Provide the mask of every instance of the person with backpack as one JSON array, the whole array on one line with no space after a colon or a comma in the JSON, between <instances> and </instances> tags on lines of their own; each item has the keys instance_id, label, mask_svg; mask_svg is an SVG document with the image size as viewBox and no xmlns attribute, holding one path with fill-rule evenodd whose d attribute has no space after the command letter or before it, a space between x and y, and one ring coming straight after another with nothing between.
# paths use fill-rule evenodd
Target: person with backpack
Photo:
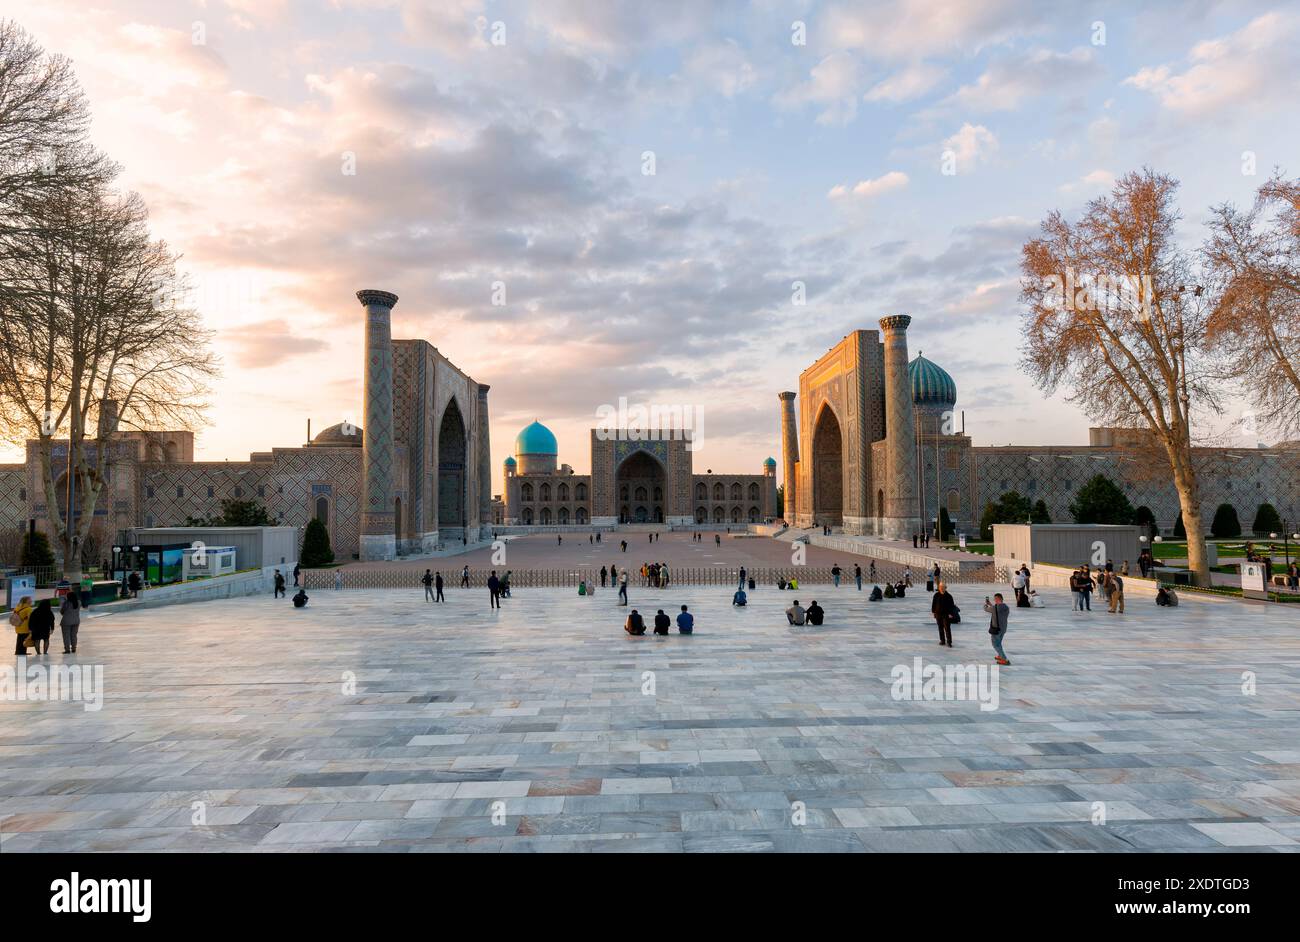
<instances>
[{"instance_id":1,"label":"person with backpack","mask_svg":"<svg viewBox=\"0 0 1300 942\"><path fill-rule=\"evenodd\" d=\"M31 596L22 596L10 615L9 622L16 632L16 642L15 655L20 656L25 656L27 646L31 643L30 618L33 610Z\"/></svg>"},{"instance_id":2,"label":"person with backpack","mask_svg":"<svg viewBox=\"0 0 1300 942\"><path fill-rule=\"evenodd\" d=\"M274 573L273 582L274 584L273 597L278 598L284 596L286 582L282 573L277 568Z\"/></svg>"},{"instance_id":3,"label":"person with backpack","mask_svg":"<svg viewBox=\"0 0 1300 942\"><path fill-rule=\"evenodd\" d=\"M952 646L951 625L959 610L953 598L947 591L946 583L939 581L932 599L932 615L937 623L940 645Z\"/></svg>"},{"instance_id":4,"label":"person with backpack","mask_svg":"<svg viewBox=\"0 0 1300 942\"><path fill-rule=\"evenodd\" d=\"M79 627L81 615L81 607L78 599L70 593L64 599L60 606L60 625L64 648L63 654L76 653Z\"/></svg>"}]
</instances>

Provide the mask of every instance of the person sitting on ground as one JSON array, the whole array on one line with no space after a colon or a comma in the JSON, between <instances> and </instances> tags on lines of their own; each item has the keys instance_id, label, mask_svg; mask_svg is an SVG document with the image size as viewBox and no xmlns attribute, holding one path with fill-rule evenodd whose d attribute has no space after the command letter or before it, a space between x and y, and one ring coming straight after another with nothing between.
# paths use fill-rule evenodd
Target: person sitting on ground
<instances>
[{"instance_id":1,"label":"person sitting on ground","mask_svg":"<svg viewBox=\"0 0 1300 942\"><path fill-rule=\"evenodd\" d=\"M797 590L799 587L797 578L792 577L789 583L789 588L792 590Z\"/></svg>"},{"instance_id":2,"label":"person sitting on ground","mask_svg":"<svg viewBox=\"0 0 1300 942\"><path fill-rule=\"evenodd\" d=\"M897 594L893 583L887 583L883 592L883 598L894 599Z\"/></svg>"},{"instance_id":3,"label":"person sitting on ground","mask_svg":"<svg viewBox=\"0 0 1300 942\"><path fill-rule=\"evenodd\" d=\"M819 625L823 624L825 612L823 608L819 606L815 599L811 604L806 611L806 619L809 624L815 625Z\"/></svg>"},{"instance_id":4,"label":"person sitting on ground","mask_svg":"<svg viewBox=\"0 0 1300 942\"><path fill-rule=\"evenodd\" d=\"M878 585L874 585L868 598L868 601L873 602L877 602L882 600L884 596L882 590Z\"/></svg>"},{"instance_id":5,"label":"person sitting on ground","mask_svg":"<svg viewBox=\"0 0 1300 942\"><path fill-rule=\"evenodd\" d=\"M806 610L800 606L799 601L795 599L792 606L786 609L787 617L790 625L804 625L806 621Z\"/></svg>"},{"instance_id":6,"label":"person sitting on ground","mask_svg":"<svg viewBox=\"0 0 1300 942\"><path fill-rule=\"evenodd\" d=\"M787 587L787 582L783 576L778 579L778 589L784 591Z\"/></svg>"},{"instance_id":7,"label":"person sitting on ground","mask_svg":"<svg viewBox=\"0 0 1300 942\"><path fill-rule=\"evenodd\" d=\"M657 613L654 619L654 634L659 635L667 635L671 624L671 620L661 608Z\"/></svg>"},{"instance_id":8,"label":"person sitting on ground","mask_svg":"<svg viewBox=\"0 0 1300 942\"><path fill-rule=\"evenodd\" d=\"M308 597L304 589L300 587L298 591L292 599L293 606L296 608L301 608L305 607L308 601Z\"/></svg>"},{"instance_id":9,"label":"person sitting on ground","mask_svg":"<svg viewBox=\"0 0 1300 942\"><path fill-rule=\"evenodd\" d=\"M900 581L895 586L895 598L904 598L907 586L905 582Z\"/></svg>"},{"instance_id":10,"label":"person sitting on ground","mask_svg":"<svg viewBox=\"0 0 1300 942\"><path fill-rule=\"evenodd\" d=\"M739 606L743 607L747 605L747 596L744 589L738 589L733 595L732 606Z\"/></svg>"},{"instance_id":11,"label":"person sitting on ground","mask_svg":"<svg viewBox=\"0 0 1300 942\"><path fill-rule=\"evenodd\" d=\"M682 604L680 612L676 619L678 628L680 634L692 634L694 621L693 616L689 613L687 605Z\"/></svg>"},{"instance_id":12,"label":"person sitting on ground","mask_svg":"<svg viewBox=\"0 0 1300 942\"><path fill-rule=\"evenodd\" d=\"M1177 606L1178 602L1178 598L1174 591L1161 585L1157 592L1156 601L1157 606Z\"/></svg>"},{"instance_id":13,"label":"person sitting on ground","mask_svg":"<svg viewBox=\"0 0 1300 942\"><path fill-rule=\"evenodd\" d=\"M631 635L639 636L645 634L646 627L643 619L637 610L633 609L629 615L625 623L625 631Z\"/></svg>"}]
</instances>

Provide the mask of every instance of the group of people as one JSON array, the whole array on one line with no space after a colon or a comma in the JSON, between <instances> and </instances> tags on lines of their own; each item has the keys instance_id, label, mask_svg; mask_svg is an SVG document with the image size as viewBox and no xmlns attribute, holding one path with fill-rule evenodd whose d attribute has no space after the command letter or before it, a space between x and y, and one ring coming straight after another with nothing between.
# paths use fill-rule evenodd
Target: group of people
<instances>
[{"instance_id":1,"label":"group of people","mask_svg":"<svg viewBox=\"0 0 1300 942\"><path fill-rule=\"evenodd\" d=\"M29 648L33 648L33 656L48 656L50 638L55 624L55 611L50 598L44 598L34 604L31 596L22 596L10 615L9 620L16 633L15 655L24 656ZM63 654L76 653L82 605L77 592L69 591L61 600L58 607L60 628L64 645Z\"/></svg>"},{"instance_id":2,"label":"group of people","mask_svg":"<svg viewBox=\"0 0 1300 942\"><path fill-rule=\"evenodd\" d=\"M809 624L818 626L823 624L825 616L824 609L814 599L808 608L804 609L796 598L790 607L786 609L787 618L790 625L802 625Z\"/></svg>"},{"instance_id":3,"label":"group of people","mask_svg":"<svg viewBox=\"0 0 1300 942\"><path fill-rule=\"evenodd\" d=\"M659 588L666 588L670 581L670 575L669 568L665 562L643 563L640 570L644 585Z\"/></svg>"},{"instance_id":4,"label":"group of people","mask_svg":"<svg viewBox=\"0 0 1300 942\"><path fill-rule=\"evenodd\" d=\"M629 614L625 622L624 629L629 635L642 636L646 634L646 625L643 616L634 608ZM693 634L694 618L688 610L688 606L683 603L677 616L676 621L679 634L688 635ZM671 624L671 618L660 608L654 619L653 634L658 635L668 635Z\"/></svg>"},{"instance_id":5,"label":"group of people","mask_svg":"<svg viewBox=\"0 0 1300 942\"><path fill-rule=\"evenodd\" d=\"M1127 561L1124 562L1119 572L1115 571L1113 563L1108 561L1103 568L1099 567L1094 577L1092 567L1086 564L1080 566L1071 573L1069 585L1072 596L1072 611L1079 612L1091 611L1091 596L1095 589L1107 603L1109 613L1123 614L1125 610L1124 587L1123 576L1127 574Z\"/></svg>"},{"instance_id":6,"label":"group of people","mask_svg":"<svg viewBox=\"0 0 1300 942\"><path fill-rule=\"evenodd\" d=\"M299 585L300 568L295 564L294 571L294 585L299 588L291 600L295 608L304 608L307 604L309 598L305 591L305 587ZM277 568L273 575L274 585L273 597L279 598L286 596L286 581L284 575Z\"/></svg>"},{"instance_id":7,"label":"group of people","mask_svg":"<svg viewBox=\"0 0 1300 942\"><path fill-rule=\"evenodd\" d=\"M936 584L931 606L931 612L937 626L940 646L953 647L951 626L961 622L960 608L948 591L946 583L941 581ZM995 662L1008 667L1011 663L1004 652L1003 644L1009 621L1009 607L1005 602L1002 593L995 593L992 598L986 597L983 610L990 615L988 630L991 644L995 652Z\"/></svg>"}]
</instances>

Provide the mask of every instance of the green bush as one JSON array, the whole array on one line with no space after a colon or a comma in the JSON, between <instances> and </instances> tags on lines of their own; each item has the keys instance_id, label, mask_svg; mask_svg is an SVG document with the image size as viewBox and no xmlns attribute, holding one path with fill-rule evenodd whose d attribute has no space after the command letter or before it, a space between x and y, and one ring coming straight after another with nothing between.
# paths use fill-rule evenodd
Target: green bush
<instances>
[{"instance_id":1,"label":"green bush","mask_svg":"<svg viewBox=\"0 0 1300 942\"><path fill-rule=\"evenodd\" d=\"M1050 524L1052 520L1046 504L1044 500L1040 499L1033 506L1030 519L1032 524Z\"/></svg>"},{"instance_id":2,"label":"green bush","mask_svg":"<svg viewBox=\"0 0 1300 942\"><path fill-rule=\"evenodd\" d=\"M1186 539L1186 532L1183 520L1182 512L1180 511L1176 520L1173 533L1175 538L1182 539Z\"/></svg>"},{"instance_id":3,"label":"green bush","mask_svg":"<svg viewBox=\"0 0 1300 942\"><path fill-rule=\"evenodd\" d=\"M1240 523L1234 507L1224 502L1216 509L1211 528L1211 535L1216 538L1228 538L1239 537L1242 532Z\"/></svg>"},{"instance_id":4,"label":"green bush","mask_svg":"<svg viewBox=\"0 0 1300 942\"><path fill-rule=\"evenodd\" d=\"M1134 510L1124 493L1112 480L1098 473L1090 479L1081 487L1069 508L1075 522L1081 524L1118 525L1129 524L1134 516Z\"/></svg>"},{"instance_id":5,"label":"green bush","mask_svg":"<svg viewBox=\"0 0 1300 942\"><path fill-rule=\"evenodd\" d=\"M23 567L34 568L50 567L55 565L55 557L46 534L38 530L24 535L22 546L20 563Z\"/></svg>"},{"instance_id":6,"label":"green bush","mask_svg":"<svg viewBox=\"0 0 1300 942\"><path fill-rule=\"evenodd\" d=\"M1005 523L1023 524L1031 521L1034 513L1034 508L1028 499L1015 491L1005 492L997 501L987 505L981 519L980 534L983 540L992 540L992 524Z\"/></svg>"},{"instance_id":7,"label":"green bush","mask_svg":"<svg viewBox=\"0 0 1300 942\"><path fill-rule=\"evenodd\" d=\"M1283 528L1282 520L1275 507L1270 503L1265 502L1259 505L1252 526L1252 530L1256 536L1266 536L1272 532L1280 532Z\"/></svg>"},{"instance_id":8,"label":"green bush","mask_svg":"<svg viewBox=\"0 0 1300 942\"><path fill-rule=\"evenodd\" d=\"M1157 531L1156 519L1152 510L1147 505L1142 505L1135 510L1133 516L1133 524L1143 528L1144 534L1149 537L1156 535Z\"/></svg>"},{"instance_id":9,"label":"green bush","mask_svg":"<svg viewBox=\"0 0 1300 942\"><path fill-rule=\"evenodd\" d=\"M313 517L309 522L305 530L302 548L300 555L300 565L306 568L325 566L335 561L326 527L318 518Z\"/></svg>"}]
</instances>

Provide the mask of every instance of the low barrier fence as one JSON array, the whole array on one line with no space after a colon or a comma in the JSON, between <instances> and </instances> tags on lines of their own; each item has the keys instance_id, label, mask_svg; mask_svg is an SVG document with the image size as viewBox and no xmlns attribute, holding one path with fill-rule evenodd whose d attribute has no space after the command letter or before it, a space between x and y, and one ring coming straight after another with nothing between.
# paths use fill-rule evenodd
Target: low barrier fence
<instances>
[{"instance_id":1,"label":"low barrier fence","mask_svg":"<svg viewBox=\"0 0 1300 942\"><path fill-rule=\"evenodd\" d=\"M430 567L434 573L441 572L445 589L483 588L494 570L500 579L508 572L511 588L577 588L581 581L598 588L602 585L599 568L579 567L543 569L470 568L466 581L460 569L448 571ZM306 569L301 572L302 584L308 589L404 589L421 590L425 568L383 568L357 570L335 569ZM829 585L835 583L831 567L787 567L746 569L746 586L751 578L758 587L773 587L796 580L799 585ZM679 567L668 571L667 586L739 586L740 567ZM985 570L952 578L944 577L945 582L995 582L1009 584L1008 569L991 565ZM905 567L878 566L874 579L865 568L862 577L864 587L906 581ZM629 586L652 587L651 579L638 569L628 569ZM841 569L840 585L856 586L856 579L852 569ZM912 586L924 586L928 574L912 570L911 577ZM617 588L617 580L607 574L605 588L611 590Z\"/></svg>"}]
</instances>

